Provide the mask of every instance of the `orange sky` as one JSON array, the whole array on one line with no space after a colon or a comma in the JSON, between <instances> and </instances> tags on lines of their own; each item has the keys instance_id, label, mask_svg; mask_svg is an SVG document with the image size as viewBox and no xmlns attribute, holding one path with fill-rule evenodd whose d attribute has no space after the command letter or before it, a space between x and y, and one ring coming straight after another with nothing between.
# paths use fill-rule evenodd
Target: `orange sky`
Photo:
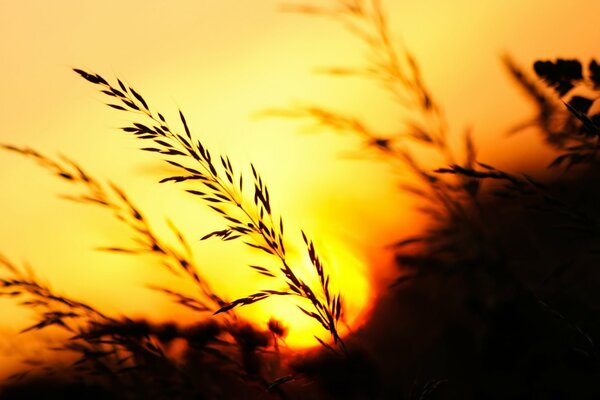
<instances>
[{"instance_id":1,"label":"orange sky","mask_svg":"<svg viewBox=\"0 0 600 400\"><path fill-rule=\"evenodd\" d=\"M110 76L117 75L141 91L154 107L175 118L176 107L182 107L194 132L217 153L227 153L240 167L254 161L268 183L276 208L288 218L288 227L302 226L322 244L334 263L352 266L369 281L369 269L388 274L372 251L410 230L416 217L404 204L384 166L342 158L356 147L354 142L334 136L298 134L298 125L290 121L253 119L259 110L303 100L331 105L361 116L384 128L393 122L396 114L383 95L358 81L335 80L310 73L317 67L360 63L361 47L333 22L279 12L280 1L189 0L167 3L155 1L130 1L76 2L63 0L15 2L0 0L0 141L67 154L100 177L111 178L125 188L160 226L168 215L194 239L213 229L217 220L175 188L156 185L161 173L156 160L135 150L138 145L115 130L128 120L103 106L101 96L69 70L78 66ZM510 148L514 159L527 158L530 165L537 163L531 152L547 157L532 134L506 139L503 132L532 112L502 69L498 56L507 51L526 66L537 58L581 56L584 60L597 55L594 48L600 40L599 3L581 0L561 1L390 0L385 3L394 29L418 57L428 84L445 109L453 132L459 137L467 125L473 127L482 160L502 166L513 165L505 154ZM69 191L29 161L0 152L1 211L0 252L17 261L27 260L56 288L118 313L161 316L174 313L166 300L147 296L144 283L164 278L136 260L92 252L93 247L122 243L129 235L102 212L58 200L54 194ZM241 282L251 278L240 256L224 258L222 243L196 245L198 259L214 282L228 278L221 290L231 296L247 293ZM0 302L3 312L0 321L0 352L15 343L11 337L25 318L6 302ZM272 310L264 307L262 319Z\"/></svg>"}]
</instances>

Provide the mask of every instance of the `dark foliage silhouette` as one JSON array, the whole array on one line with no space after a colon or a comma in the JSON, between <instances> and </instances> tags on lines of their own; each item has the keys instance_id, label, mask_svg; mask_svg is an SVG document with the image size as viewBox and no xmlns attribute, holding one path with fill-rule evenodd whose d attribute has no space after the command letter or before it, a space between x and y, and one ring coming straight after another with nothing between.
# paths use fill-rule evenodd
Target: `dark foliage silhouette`
<instances>
[{"instance_id":1,"label":"dark foliage silhouette","mask_svg":"<svg viewBox=\"0 0 600 400\"><path fill-rule=\"evenodd\" d=\"M138 93L118 79L114 85L99 75L76 69L76 73L102 91L114 109L141 117L121 130L148 144L142 150L155 153L181 173L160 181L186 185L186 191L219 214L225 225L201 239L240 240L277 261L278 268L250 264L254 271L270 278L274 286L232 301L219 296L205 281L184 236L173 226L177 247L155 234L150 220L118 186L98 180L68 158L52 159L32 149L6 145L5 149L33 159L81 192L70 199L108 210L136 235L136 247L117 245L104 250L130 254L153 254L162 266L195 285L193 296L168 287L156 288L175 302L198 313L198 323L188 326L112 317L88 304L58 294L29 271L2 259L6 275L0 281L0 295L21 299L23 306L38 311L39 322L23 331L56 328L67 333L62 349L75 356L73 364L61 369L31 369L8 380L0 398L13 399L41 396L56 398L204 398L433 399L600 399L597 338L600 334L600 273L596 267L600 250L600 225L597 152L600 133L600 114L595 108L600 88L600 67L594 59L585 68L579 60L536 61L531 68L523 68L507 55L502 60L510 76L536 108L535 116L511 129L511 135L533 127L557 153L545 178L505 171L479 160L471 133L464 134L463 149L452 149L442 107L428 88L412 53L395 42L379 0L334 0L332 8L289 6L289 11L334 18L360 40L368 53L364 66L325 68L326 72L339 78L360 77L378 86L407 118L387 133L372 129L366 121L316 104L267 110L266 115L316 123L322 130L361 138L363 154L395 168L403 189L414 196L419 210L428 216L428 224L413 236L392 238L399 276L380 297L366 326L341 339L338 329L344 318L342 295L331 290L331 276L307 234L299 231L315 271L310 282L297 275L287 256L289 230L271 206L268 189L253 165L249 177L226 157L214 157L193 135L181 111L177 130ZM288 328L273 319L264 328L252 326L237 316L236 309L274 296L292 296L306 316L318 322L332 339L315 338L321 345L311 352L296 354L278 347ZM172 357L167 350L177 342L185 344L184 356ZM420 155L425 147L440 165L432 169ZM411 173L410 185L403 177Z\"/></svg>"}]
</instances>

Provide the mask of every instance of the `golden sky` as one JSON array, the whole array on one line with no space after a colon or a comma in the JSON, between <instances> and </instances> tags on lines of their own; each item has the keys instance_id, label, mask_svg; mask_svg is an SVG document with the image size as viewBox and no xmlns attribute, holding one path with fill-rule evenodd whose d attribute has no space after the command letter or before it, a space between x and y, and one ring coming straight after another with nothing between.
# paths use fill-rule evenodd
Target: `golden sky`
<instances>
[{"instance_id":1,"label":"golden sky","mask_svg":"<svg viewBox=\"0 0 600 400\"><path fill-rule=\"evenodd\" d=\"M302 227L322 245L331 262L357 274L357 310L373 295L366 288L375 275L391 274L377 248L412 230L418 217L405 205L385 167L372 162L354 160L356 142L332 135L299 133L299 124L290 121L255 118L262 109L304 101L327 105L364 117L377 126L392 126L397 116L386 96L357 80L340 80L313 74L315 67L360 64L364 49L333 21L280 12L280 0L101 1L91 2L31 0L19 2L0 0L0 142L31 146L50 154L67 154L97 176L108 178L124 187L160 228L170 216L193 240L214 229L218 220L175 187L155 184L163 172L157 159L136 151L138 145L115 129L128 122L127 117L103 106L103 98L70 70L76 66L109 76L119 76L144 94L152 106L175 119L177 106L183 110L194 133L217 153L227 153L240 168L253 161L268 183L276 208L288 219L288 227ZM587 0L561 1L385 0L393 29L416 55L429 86L446 111L452 132L459 138L468 125L473 128L482 161L509 167L525 157L529 160L518 165L529 168L537 162L531 153L549 158L531 133L507 139L504 132L533 112L503 70L499 58L506 51L525 66L540 58L598 56L596 47L600 40L600 3ZM57 289L115 312L154 317L179 316L164 299L147 296L145 282L167 279L146 262L92 251L96 247L123 243L129 235L102 212L59 200L55 193L69 193L69 188L55 181L31 162L0 152L1 211L0 252L17 261L26 260ZM207 276L218 285L229 296L247 294L242 283L253 277L240 256L222 243L194 243L199 263L205 267ZM1 302L0 335L11 337L25 317L7 302ZM18 342L2 339L0 350ZM275 311L263 305L261 319Z\"/></svg>"}]
</instances>

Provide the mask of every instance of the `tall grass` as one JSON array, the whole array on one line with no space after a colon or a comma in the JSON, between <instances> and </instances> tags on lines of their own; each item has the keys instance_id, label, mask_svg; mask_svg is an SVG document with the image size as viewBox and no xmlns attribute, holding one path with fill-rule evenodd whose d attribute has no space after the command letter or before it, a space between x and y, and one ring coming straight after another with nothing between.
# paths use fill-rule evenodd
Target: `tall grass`
<instances>
[{"instance_id":1,"label":"tall grass","mask_svg":"<svg viewBox=\"0 0 600 400\"><path fill-rule=\"evenodd\" d=\"M61 349L77 355L67 376L109 389L111 398L263 398L270 395L282 398L417 399L597 398L600 366L595 340L600 335L597 260L600 220L594 200L600 198L596 183L600 117L594 105L600 89L600 66L592 60L585 69L578 60L537 61L531 74L506 55L503 60L508 72L536 106L536 116L514 127L511 134L533 126L558 153L549 167L556 173L546 182L525 174L504 171L479 160L471 134L465 134L462 151L452 148L442 107L428 88L413 54L402 44L392 40L392 30L379 0L335 0L332 7L290 6L286 10L334 19L360 41L366 54L364 66L323 68L332 77L361 77L378 87L404 117L391 134L371 128L364 119L315 105L267 110L270 116L307 120L329 131L361 138L367 156L375 154L377 159L416 179L401 188L413 195L430 222L412 237L394 238L397 263L401 272L366 326L343 342L339 329L344 317L343 297L309 236L299 230L312 265L312 277L306 279L290 259L291 232L271 203L269 190L254 165L239 170L227 156L215 156L194 136L181 110L176 125L150 106L146 98L117 78L111 83L101 75L78 69L74 71L103 94L109 106L133 118L121 131L143 143L142 151L153 153L180 172L159 182L176 184L221 218L223 225L202 237L241 242L274 260L275 265L248 265L253 271L269 278L270 287L231 301L221 296L206 282L194 260L193 249L180 231L171 224L176 246L155 233L150 221L119 186L97 179L67 157L52 158L30 148L4 145L4 149L32 159L79 191L68 199L106 209L134 234L135 246L112 246L103 250L134 255L152 254L160 266L195 285L193 296L169 287L154 287L181 305L198 313L198 323L189 327L112 317L88 304L65 297L41 282L31 270L20 268L3 257L0 261L6 274L0 281L0 295L17 298L24 307L38 311L38 321L23 332L57 328L69 334ZM279 343L287 328L273 319L264 332L251 326L236 315L237 309L277 296L296 298L301 311L326 331L332 341L316 336L321 350L311 355L292 354L291 360L280 352ZM421 148L432 150L443 164L432 170L421 156ZM184 358L173 357L169 350L184 342ZM27 379L26 373L14 375L14 379ZM560 188L566 182L571 191Z\"/></svg>"},{"instance_id":2,"label":"tall grass","mask_svg":"<svg viewBox=\"0 0 600 400\"><path fill-rule=\"evenodd\" d=\"M381 89L383 95L392 102L401 118L390 134L370 127L368 122L354 115L345 115L325 106L311 105L271 109L264 112L268 116L306 120L326 130L360 138L366 147L365 156L375 153L375 160L391 165L401 178L401 188L416 197L419 210L429 216L429 225L427 229L414 236L397 240L397 259L406 269L417 268L400 277L398 283L404 282L440 264L438 258L445 258L450 250L452 258L457 255L456 249L463 247L461 241L478 241L482 236L476 203L480 184L477 180L465 175L458 176L440 175L428 169L428 163L417 155L423 149L431 150L439 159L452 164L459 163L456 151L448 143L449 129L442 107L427 86L415 57L407 47L397 41L392 40L393 35L381 2L376 0L336 0L332 8L323 8L312 6L289 6L284 9L294 12L333 19L361 43L365 54L365 64L357 67L338 66L320 68L322 72L338 78L363 78L373 86ZM476 157L476 147L468 130L464 137L464 158L459 165L469 169L474 165ZM448 235L448 226L453 226L457 236ZM415 251L416 246L426 251L418 256Z\"/></svg>"},{"instance_id":3,"label":"tall grass","mask_svg":"<svg viewBox=\"0 0 600 400\"><path fill-rule=\"evenodd\" d=\"M37 311L38 321L21 333L55 328L67 335L67 341L57 349L76 356L72 369L66 369L70 379L108 384L129 394L123 398L134 398L145 393L149 396L188 396L214 391L215 374L226 381L239 379L262 388L272 386L271 378L262 375L260 368L260 356L271 344L270 335L253 328L229 311L224 320L211 319L211 315L229 304L213 291L201 277L195 265L191 248L181 233L172 225L173 230L181 245L181 249L172 246L154 233L147 219L122 190L113 184L104 184L69 159L54 160L31 149L5 146L7 150L32 158L60 178L81 189L77 196L64 196L71 200L105 208L134 233L135 247L110 247L102 250L135 255L151 254L156 257L158 265L195 284L197 290L193 297L168 287L152 287L171 298L175 302L199 314L198 321L186 327L168 323L160 325L124 317L112 317L89 305L58 293L35 276L32 270L19 268L5 258L1 259L5 277L0 280L0 296L19 299L21 305ZM169 350L177 341L184 342L189 356L194 358L194 365L169 354ZM43 371L34 369L14 374L9 381L26 379L29 374L36 375ZM272 322L274 335L284 335L276 322ZM217 363L218 368L209 368L208 365ZM58 367L50 369L60 375ZM195 372L193 379L189 375L191 369Z\"/></svg>"},{"instance_id":4,"label":"tall grass","mask_svg":"<svg viewBox=\"0 0 600 400\"><path fill-rule=\"evenodd\" d=\"M57 294L48 287L42 285L34 275L24 273L7 260L2 261L9 278L2 279L2 296L26 298L21 304L39 311L39 322L23 332L58 327L74 334L63 348L80 355L75 371L108 377L113 384L123 384L123 374L141 379L140 371L150 375L148 368L161 367L161 376L180 389L196 389L185 372L164 348L177 339L184 340L188 347L218 360L221 365L240 369L244 380L257 383L271 392L281 394L280 385L292 379L292 374L275 379L263 377L257 353L261 349L278 352L277 341L285 335L286 329L273 319L269 324L270 336L251 327L234 314L234 308L247 306L274 296L291 296L302 300L297 306L307 317L316 320L331 336L333 345L316 336L316 342L336 354L344 355L347 351L338 331L338 324L343 314L343 297L330 288L331 276L321 260L313 243L304 232L300 232L313 267L317 285L298 275L287 254L283 218L274 216L267 187L252 164L250 179L234 169L228 157L221 156L218 163L213 162L212 155L199 140L194 140L183 114L179 113L183 134L177 133L160 113L151 111L146 101L140 94L117 79L117 86L111 86L102 76L75 69L76 73L96 86L112 100L110 107L140 115L143 119L121 130L151 144L141 150L160 154L167 163L180 169L181 175L164 177L161 182L190 183L196 185L185 190L222 217L225 227L204 235L201 240L217 237L224 241L243 240L246 245L279 260L279 267L255 265L248 265L259 274L272 278L273 287L227 302L206 283L195 264L191 246L175 225L169 224L179 244L175 247L155 233L145 215L117 185L101 182L68 158L52 159L31 148L3 145L3 149L32 159L58 177L80 190L80 194L64 196L68 199L106 209L135 235L133 247L113 246L101 250L136 255L154 254L158 263L172 273L192 282L197 290L192 296L167 287L152 287L170 297L176 303L200 313L198 328L182 329L174 325L154 326L146 322L112 318L88 305ZM225 314L224 323L212 318L216 314ZM22 380L27 373L14 375ZM281 373L279 366L270 373ZM246 192L253 193L250 201Z\"/></svg>"},{"instance_id":5,"label":"tall grass","mask_svg":"<svg viewBox=\"0 0 600 400\"><path fill-rule=\"evenodd\" d=\"M215 313L225 312L239 306L249 305L273 296L293 296L308 300L311 310L298 306L303 313L315 320L330 333L335 345L344 346L339 334L337 325L342 313L342 296L330 291L330 277L319 257L312 241L301 231L302 237L320 286L314 287L295 272L286 253L283 218L273 216L268 188L252 164L252 175L253 201L248 201L244 194L248 179L240 172L235 171L229 158L223 155L213 162L211 152L205 148L200 140L194 140L183 113L179 114L184 133L179 133L169 126L165 118L158 112L153 112L140 94L117 79L118 88L111 85L99 75L75 69L80 76L97 86L112 101L109 106L118 110L142 114L145 122L134 122L122 130L133 135L137 138L150 143L143 151L158 153L162 155L167 163L179 169L183 175L166 177L160 182L197 183L199 190L187 188L187 192L197 197L223 218L226 228L211 232L202 238L218 237L225 241L240 239L247 245L278 259L280 267L275 269L269 267L250 265L259 274L282 281L275 288L262 290L231 302L219 308ZM320 343L326 343L317 338Z\"/></svg>"}]
</instances>

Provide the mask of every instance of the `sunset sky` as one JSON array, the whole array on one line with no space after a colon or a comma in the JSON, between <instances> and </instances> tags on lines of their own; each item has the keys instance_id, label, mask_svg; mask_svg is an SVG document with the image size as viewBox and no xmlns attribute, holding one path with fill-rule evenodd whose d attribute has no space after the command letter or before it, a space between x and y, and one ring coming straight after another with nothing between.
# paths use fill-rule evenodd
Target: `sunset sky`
<instances>
[{"instance_id":1,"label":"sunset sky","mask_svg":"<svg viewBox=\"0 0 600 400\"><path fill-rule=\"evenodd\" d=\"M215 241L199 243L196 239L221 226L218 219L177 187L155 183L167 173L157 158L137 151L138 144L117 129L128 122L128 116L105 107L103 97L70 70L76 67L123 79L143 94L150 104L176 122L177 108L182 108L195 135L216 153L228 154L240 169L254 162L269 186L277 213L284 215L289 229L307 231L322 249L325 259L348 278L340 284L351 294L349 304L353 319L364 319L380 285L393 275L389 254L379 249L418 228L419 217L396 188L396 179L385 166L360 159L360 144L349 138L305 130L300 122L258 117L267 108L306 103L325 105L366 119L375 126L393 130L397 125L397 112L385 93L358 79L333 78L313 73L320 66L360 65L365 49L336 23L327 19L281 12L282 0L233 1L229 0L75 2L35 0L19 2L0 0L0 142L33 147L49 155L66 154L100 178L110 179L125 189L161 232L166 232L165 217L173 220L193 242L198 262L212 284L229 297L244 296L264 283L245 267L248 254L241 246ZM504 71L499 57L506 52L525 67L540 58L599 56L596 46L600 42L599 3L586 0L561 1L389 0L384 2L394 32L416 56L430 89L443 106L457 143L467 127L472 128L483 162L520 170L543 164L551 157L531 131L507 139L506 130L532 115L533 110ZM166 281L177 286L178 282L144 260L97 252L93 248L126 243L130 235L101 210L66 202L56 196L73 192L30 161L3 151L0 155L0 211L0 255L31 264L41 277L62 293L86 300L116 315L128 314L157 320L186 318L187 314L143 287L148 283ZM27 323L29 315L3 299L0 304L0 375L11 369L1 358L13 359L37 348L15 334ZM291 305L284 302L262 304L246 313L258 323L265 323L271 315L289 319ZM292 326L290 342L306 346L309 328L302 322L285 321Z\"/></svg>"}]
</instances>

